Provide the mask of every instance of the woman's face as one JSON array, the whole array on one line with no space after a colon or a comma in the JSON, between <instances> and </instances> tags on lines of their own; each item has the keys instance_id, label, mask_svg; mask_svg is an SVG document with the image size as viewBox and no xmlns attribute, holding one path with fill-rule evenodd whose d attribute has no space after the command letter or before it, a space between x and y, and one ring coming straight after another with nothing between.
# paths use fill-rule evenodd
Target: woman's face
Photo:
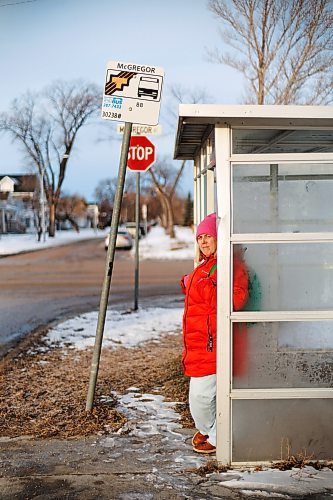
<instances>
[{"instance_id":1,"label":"woman's face","mask_svg":"<svg viewBox=\"0 0 333 500\"><path fill-rule=\"evenodd\" d=\"M217 247L217 242L215 238L211 236L206 234L203 234L199 236L197 240L199 247L200 250L205 257L209 257L214 254L215 254Z\"/></svg>"}]
</instances>

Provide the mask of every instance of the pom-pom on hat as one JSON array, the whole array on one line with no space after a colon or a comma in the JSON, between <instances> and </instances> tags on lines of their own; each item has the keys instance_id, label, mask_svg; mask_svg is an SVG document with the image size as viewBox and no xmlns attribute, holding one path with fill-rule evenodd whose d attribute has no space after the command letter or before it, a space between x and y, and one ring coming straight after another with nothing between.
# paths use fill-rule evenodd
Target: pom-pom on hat
<instances>
[{"instance_id":1,"label":"pom-pom on hat","mask_svg":"<svg viewBox=\"0 0 333 500\"><path fill-rule=\"evenodd\" d=\"M207 215L199 224L197 228L196 237L197 240L199 236L203 234L207 234L217 239L216 217L216 213L212 213L208 215Z\"/></svg>"}]
</instances>

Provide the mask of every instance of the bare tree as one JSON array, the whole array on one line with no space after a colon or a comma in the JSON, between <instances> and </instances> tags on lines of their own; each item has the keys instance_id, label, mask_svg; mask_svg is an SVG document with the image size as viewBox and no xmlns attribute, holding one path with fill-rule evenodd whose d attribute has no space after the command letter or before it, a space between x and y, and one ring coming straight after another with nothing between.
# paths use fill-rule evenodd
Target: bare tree
<instances>
[{"instance_id":1,"label":"bare tree","mask_svg":"<svg viewBox=\"0 0 333 500\"><path fill-rule=\"evenodd\" d=\"M199 103L207 103L211 101L211 96L207 93L206 89L200 87L194 88L187 88L181 84L174 84L169 87L169 94L171 103L168 107L168 113L172 120L172 129L174 129L174 121L178 118L178 114L176 110L178 111L178 105L182 103L192 104Z\"/></svg>"},{"instance_id":2,"label":"bare tree","mask_svg":"<svg viewBox=\"0 0 333 500\"><path fill-rule=\"evenodd\" d=\"M44 186L49 208L49 236L55 236L55 217L57 204L59 200L62 186L65 176L69 158L79 130L96 111L100 105L100 93L97 86L78 81L70 82L58 81L44 91L35 95L28 93L13 102L10 112L1 115L0 129L9 132L14 140L20 143L25 153L30 161L38 171L44 182Z\"/></svg>"},{"instance_id":3,"label":"bare tree","mask_svg":"<svg viewBox=\"0 0 333 500\"><path fill-rule=\"evenodd\" d=\"M57 204L56 219L59 223L67 221L72 225L77 232L79 232L79 226L77 222L77 219L86 214L88 205L85 199L77 195L68 195L66 196L61 196L59 199Z\"/></svg>"},{"instance_id":4,"label":"bare tree","mask_svg":"<svg viewBox=\"0 0 333 500\"><path fill-rule=\"evenodd\" d=\"M332 0L209 0L208 7L222 22L221 36L226 45L234 49L232 53L217 50L208 52L210 59L216 62L225 63L243 74L248 82L249 90L246 101L251 103L266 104L330 104L333 100L333 78L332 74L333 64L332 52L333 44L332 27L333 23Z\"/></svg>"},{"instance_id":5,"label":"bare tree","mask_svg":"<svg viewBox=\"0 0 333 500\"><path fill-rule=\"evenodd\" d=\"M185 161L182 162L182 166L178 171L164 159L162 159L155 163L154 167L150 168L149 171L153 182L154 188L159 198L162 210L161 219L162 226L171 238L175 238L174 224L173 199L181 173L182 173Z\"/></svg>"},{"instance_id":6,"label":"bare tree","mask_svg":"<svg viewBox=\"0 0 333 500\"><path fill-rule=\"evenodd\" d=\"M100 218L101 226L109 225L111 221L114 200L117 188L118 178L116 177L103 179L99 182L95 190L95 198L99 205L101 217ZM129 220L134 220L135 202L135 179L134 175L128 175L125 180L124 192L122 201L120 218L121 222L126 222Z\"/></svg>"},{"instance_id":7,"label":"bare tree","mask_svg":"<svg viewBox=\"0 0 333 500\"><path fill-rule=\"evenodd\" d=\"M174 224L174 215L173 206L174 196L186 164L186 160L182 160L177 168L171 164L164 158L148 170L152 179L154 188L159 198L162 212L161 217L162 225L170 237L175 237ZM178 114L175 111L181 103L185 102L191 104L209 102L210 98L205 89L199 88L188 89L179 84L173 84L169 89L170 103L168 107L168 114L170 118L169 126L173 128ZM172 118L172 124L170 123Z\"/></svg>"},{"instance_id":8,"label":"bare tree","mask_svg":"<svg viewBox=\"0 0 333 500\"><path fill-rule=\"evenodd\" d=\"M94 196L97 202L100 203L104 201L104 200L108 200L109 201L111 206L113 206L114 199L116 191L117 183L117 177L112 177L114 178L109 178L103 179L100 181L95 189Z\"/></svg>"},{"instance_id":9,"label":"bare tree","mask_svg":"<svg viewBox=\"0 0 333 500\"><path fill-rule=\"evenodd\" d=\"M105 178L100 181L95 189L94 195L98 203L100 203L105 200L108 200L113 207L113 205L115 196L118 182L118 177L111 178ZM135 192L135 179L134 175L130 173L130 174L126 176L124 188L124 192Z\"/></svg>"}]
</instances>

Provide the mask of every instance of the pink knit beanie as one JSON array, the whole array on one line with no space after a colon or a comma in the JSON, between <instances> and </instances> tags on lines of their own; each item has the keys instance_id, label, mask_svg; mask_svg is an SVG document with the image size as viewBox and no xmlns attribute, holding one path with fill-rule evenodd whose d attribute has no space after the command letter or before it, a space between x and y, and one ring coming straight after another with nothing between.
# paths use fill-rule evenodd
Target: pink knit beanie
<instances>
[{"instance_id":1,"label":"pink knit beanie","mask_svg":"<svg viewBox=\"0 0 333 500\"><path fill-rule=\"evenodd\" d=\"M207 234L217 239L216 218L216 213L212 213L208 215L199 223L199 224L197 228L196 237L197 240L199 236L203 234Z\"/></svg>"}]
</instances>

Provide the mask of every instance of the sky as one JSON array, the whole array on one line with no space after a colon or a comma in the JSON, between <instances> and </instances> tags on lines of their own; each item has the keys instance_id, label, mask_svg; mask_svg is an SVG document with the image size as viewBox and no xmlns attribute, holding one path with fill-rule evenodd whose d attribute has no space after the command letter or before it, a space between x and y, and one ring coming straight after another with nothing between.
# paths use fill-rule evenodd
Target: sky
<instances>
[{"instance_id":1,"label":"sky","mask_svg":"<svg viewBox=\"0 0 333 500\"><path fill-rule=\"evenodd\" d=\"M108 60L118 61L162 67L165 73L160 119L163 134L149 137L156 145L157 159L164 158L178 166L173 159L178 107L170 98L170 86L179 85L189 90L204 89L211 102L230 104L240 102L242 95L242 78L235 71L225 66L207 61L207 49L222 48L218 21L208 9L206 0L88 0L0 0L0 112L9 111L12 100L30 91L39 91L59 79L66 81L81 79L99 85L102 93ZM94 201L94 191L100 180L117 176L122 135L116 133L116 123L97 117L92 123L81 130L69 163L63 190L67 194L80 194L90 201ZM26 173L27 162L18 144L12 142L8 136L1 134L0 139L0 175ZM192 188L192 169L189 161L181 182L182 194L186 196Z\"/></svg>"}]
</instances>

